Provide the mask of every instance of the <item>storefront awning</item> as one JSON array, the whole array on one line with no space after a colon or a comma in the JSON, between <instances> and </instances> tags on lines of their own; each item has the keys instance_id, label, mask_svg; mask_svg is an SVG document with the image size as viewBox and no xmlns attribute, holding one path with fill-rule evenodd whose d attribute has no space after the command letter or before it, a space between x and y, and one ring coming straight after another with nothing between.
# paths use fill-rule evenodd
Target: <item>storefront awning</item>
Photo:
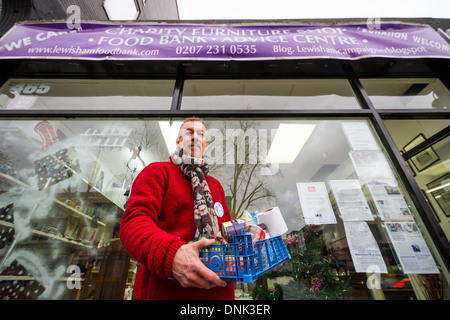
<instances>
[{"instance_id":1,"label":"storefront awning","mask_svg":"<svg viewBox=\"0 0 450 320\"><path fill-rule=\"evenodd\" d=\"M74 59L97 60L260 60L289 59L338 59L353 60L373 57L396 58L433 58L450 59L450 44L430 26L397 22L373 24L311 25L272 25L266 24L250 25L190 24L101 23L97 22L81 23L78 29L64 22L43 22L17 24L0 39L0 59Z\"/></svg>"}]
</instances>

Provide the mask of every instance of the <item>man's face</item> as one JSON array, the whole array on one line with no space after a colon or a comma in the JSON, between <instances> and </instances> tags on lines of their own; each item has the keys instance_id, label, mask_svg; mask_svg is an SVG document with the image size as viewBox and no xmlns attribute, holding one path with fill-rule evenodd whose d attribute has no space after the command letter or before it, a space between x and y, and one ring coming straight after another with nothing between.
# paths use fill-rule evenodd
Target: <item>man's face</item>
<instances>
[{"instance_id":1,"label":"man's face","mask_svg":"<svg viewBox=\"0 0 450 320\"><path fill-rule=\"evenodd\" d=\"M176 142L178 147L181 147L189 156L199 158L203 157L204 152L208 144L206 133L206 129L201 121L188 121L180 128L180 132L179 137Z\"/></svg>"}]
</instances>

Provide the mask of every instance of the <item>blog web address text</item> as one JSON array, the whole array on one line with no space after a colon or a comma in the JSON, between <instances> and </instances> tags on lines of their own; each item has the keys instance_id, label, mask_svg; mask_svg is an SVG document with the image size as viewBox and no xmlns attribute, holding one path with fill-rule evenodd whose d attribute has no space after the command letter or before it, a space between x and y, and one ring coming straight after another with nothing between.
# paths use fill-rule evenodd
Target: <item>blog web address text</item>
<instances>
[{"instance_id":1,"label":"blog web address text","mask_svg":"<svg viewBox=\"0 0 450 320\"><path fill-rule=\"evenodd\" d=\"M419 53L426 53L427 49L423 46L419 47L393 47L395 46L380 48L365 47L347 48L338 49L336 48L330 48L318 45L308 46L284 47L277 45L274 48L274 52L284 52L289 55L297 53L321 53L335 55L341 55L356 56L368 54L375 55L386 55L399 54L407 56L411 55L415 55Z\"/></svg>"},{"instance_id":2,"label":"blog web address text","mask_svg":"<svg viewBox=\"0 0 450 320\"><path fill-rule=\"evenodd\" d=\"M381 48L365 47L341 48L330 48L319 45L305 46L291 46L273 45L270 53L265 50L269 58L271 53L275 56L301 56L306 54L310 54L315 56L323 54L328 55L354 57L368 55L396 55L411 56L426 53L427 49L423 46L417 47L393 47L395 46ZM151 48L143 49L133 48L127 49L118 47L109 49L104 47L90 48L83 48L80 46L63 47L56 45L53 47L42 47L28 48L28 54L68 55L81 56L101 56L118 57L122 56L133 57L148 57L163 56L168 58L166 49L162 55L161 49ZM222 56L228 57L233 56L257 56L261 58L262 54L258 54L258 48L254 45L196 45L194 46L180 46L174 47L173 57Z\"/></svg>"}]
</instances>

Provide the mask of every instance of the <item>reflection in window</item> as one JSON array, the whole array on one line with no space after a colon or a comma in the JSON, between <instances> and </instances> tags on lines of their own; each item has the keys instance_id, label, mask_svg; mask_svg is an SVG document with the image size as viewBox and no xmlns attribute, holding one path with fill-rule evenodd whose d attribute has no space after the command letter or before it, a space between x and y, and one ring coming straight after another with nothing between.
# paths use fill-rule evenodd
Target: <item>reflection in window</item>
<instances>
[{"instance_id":1,"label":"reflection in window","mask_svg":"<svg viewBox=\"0 0 450 320\"><path fill-rule=\"evenodd\" d=\"M110 299L123 299L131 290L136 263L124 250L118 237L119 225L132 181L147 163L168 158L168 152L161 138L161 134L156 122L56 121L1 121L0 128L0 299L76 299L87 300Z\"/></svg>"},{"instance_id":2,"label":"reflection in window","mask_svg":"<svg viewBox=\"0 0 450 320\"><path fill-rule=\"evenodd\" d=\"M0 90L0 110L17 109L69 110L141 110L145 109L156 110L170 110L174 84L174 80L93 80L85 79L81 80L75 79L66 80L56 79L9 79Z\"/></svg>"},{"instance_id":3,"label":"reflection in window","mask_svg":"<svg viewBox=\"0 0 450 320\"><path fill-rule=\"evenodd\" d=\"M338 79L276 80L187 80L184 86L182 103L181 108L187 110L201 110L216 109L220 110L233 109L359 109L360 107L347 80Z\"/></svg>"},{"instance_id":4,"label":"reflection in window","mask_svg":"<svg viewBox=\"0 0 450 320\"><path fill-rule=\"evenodd\" d=\"M436 79L362 79L361 82L375 108L384 109L448 109L450 106L450 92L440 80Z\"/></svg>"},{"instance_id":5,"label":"reflection in window","mask_svg":"<svg viewBox=\"0 0 450 320\"><path fill-rule=\"evenodd\" d=\"M386 157L368 121L364 119L341 120L309 119L254 119L228 120L206 119L210 144L207 150L211 166L210 174L222 183L233 219L241 217L245 212L260 212L275 206L279 208L289 230L282 237L293 259L248 285L237 284L235 294L238 299L416 299L426 296L438 300L441 290L438 274L420 272L432 269L436 255L432 243L422 242L419 231L426 236L427 232L421 225L414 207ZM165 136L177 122L166 127L167 121L26 120L28 121L0 121L0 291L4 299L115 299L132 298L134 273L137 262L124 251L118 238L118 229L133 179L148 163L168 160L174 146L166 146ZM416 235L414 249L405 260L391 233L404 231ZM300 197L299 187L301 183L311 184L310 191L318 190L315 186L323 186L321 195L326 203ZM422 259L427 262L410 275L404 272L418 265L405 265L406 259L416 259L419 247L423 254L428 247L433 253ZM270 158L271 150L280 150L280 143L296 152L287 158ZM379 263L379 273L368 278L374 270L373 261ZM305 139L292 136L301 132ZM439 287L430 287L428 283L437 283ZM329 215L325 224L325 213Z\"/></svg>"},{"instance_id":6,"label":"reflection in window","mask_svg":"<svg viewBox=\"0 0 450 320\"><path fill-rule=\"evenodd\" d=\"M435 212L436 218L448 240L450 240L450 166L450 137L447 136L419 153L405 159L409 169L413 175L433 211ZM386 120L385 123L398 148L404 154L413 147L442 132L448 125L448 120Z\"/></svg>"},{"instance_id":7,"label":"reflection in window","mask_svg":"<svg viewBox=\"0 0 450 320\"><path fill-rule=\"evenodd\" d=\"M211 142L209 152L214 163L213 173L226 187L229 208L234 219L241 217L244 211L252 212L278 206L289 228L284 240L293 259L274 272L262 276L247 289L237 283L236 292L244 298L246 293L256 299L381 299L418 299L436 297L436 291L420 285L424 281L437 281L439 272L428 250L435 247L426 244L426 230L419 228L421 222L413 205L382 150L376 137L366 121L300 120L292 121L280 120L218 121L208 123ZM295 156L281 162L267 161L270 150L278 148L276 135L287 125L298 127L306 125L313 126L312 133L307 135ZM299 184L307 184L306 190L318 191L317 186L324 186L322 197L311 197L309 205L300 197ZM295 150L296 136L285 137ZM410 247L412 242L416 251L403 250ZM326 209L325 202L330 202L330 206Z\"/></svg>"}]
</instances>

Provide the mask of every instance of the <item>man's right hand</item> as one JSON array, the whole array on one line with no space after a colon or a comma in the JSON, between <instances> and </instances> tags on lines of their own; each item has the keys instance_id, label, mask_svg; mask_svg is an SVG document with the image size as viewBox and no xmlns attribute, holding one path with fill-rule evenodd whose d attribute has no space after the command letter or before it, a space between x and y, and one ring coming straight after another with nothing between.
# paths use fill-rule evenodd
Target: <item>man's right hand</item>
<instances>
[{"instance_id":1,"label":"man's right hand","mask_svg":"<svg viewBox=\"0 0 450 320\"><path fill-rule=\"evenodd\" d=\"M215 243L214 239L209 239L203 238L198 241L188 244L182 245L175 254L172 266L172 271L174 276L183 287L194 287L208 289L218 286L224 287L228 284L217 276L218 275L206 267L200 260L199 255L200 250Z\"/></svg>"}]
</instances>

